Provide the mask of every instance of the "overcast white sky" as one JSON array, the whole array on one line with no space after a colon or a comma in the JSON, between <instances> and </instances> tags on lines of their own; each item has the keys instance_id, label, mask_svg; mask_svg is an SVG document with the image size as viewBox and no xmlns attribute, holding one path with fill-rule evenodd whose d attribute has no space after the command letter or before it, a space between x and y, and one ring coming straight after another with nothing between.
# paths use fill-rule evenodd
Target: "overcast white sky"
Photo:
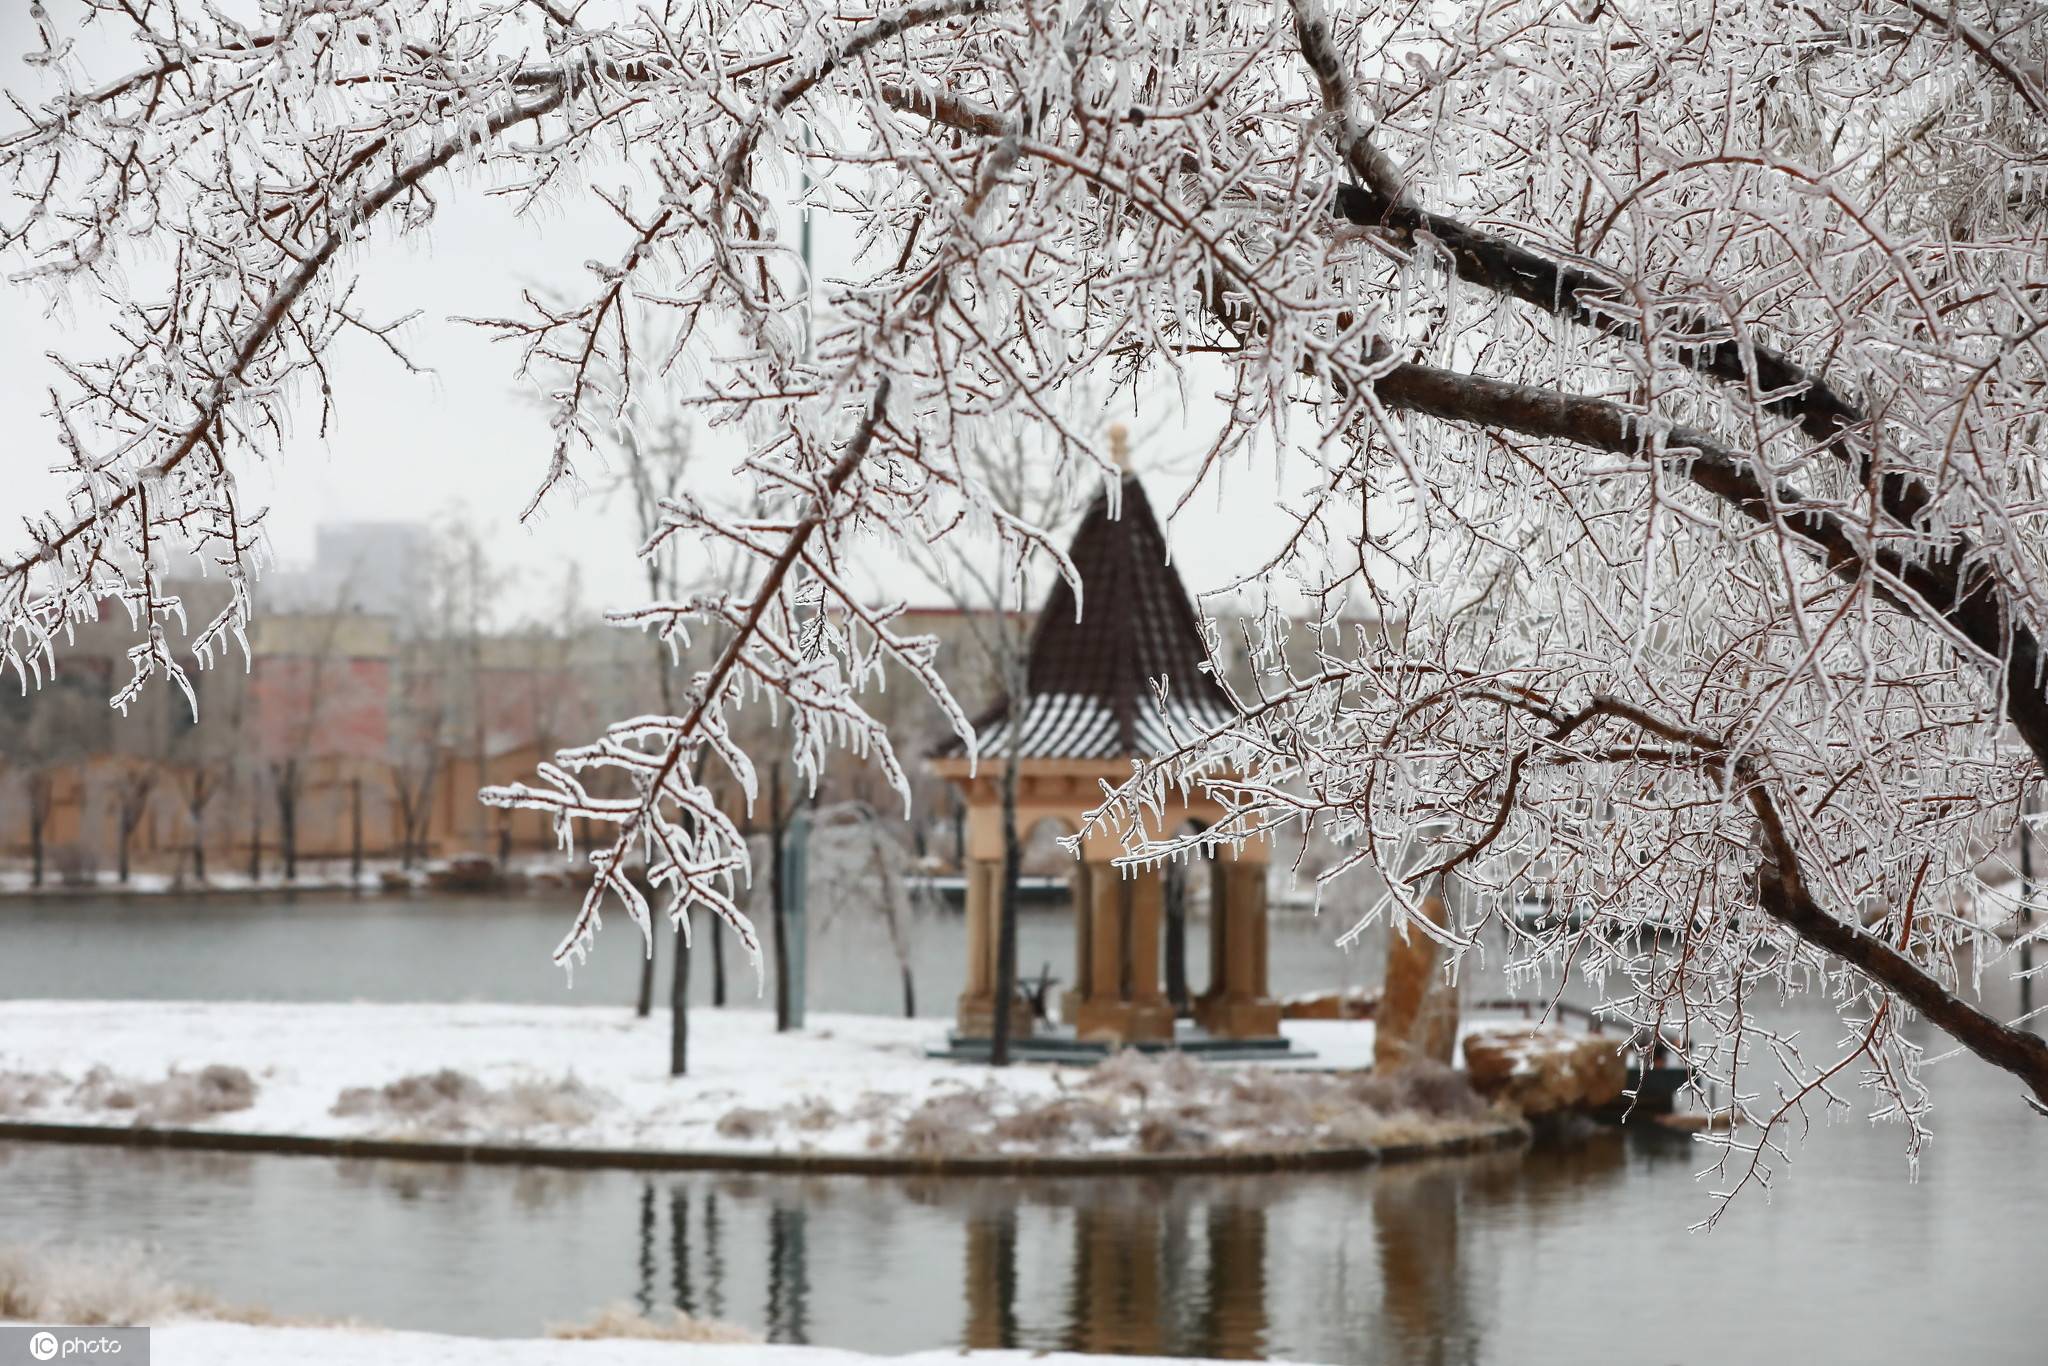
<instances>
[{"instance_id":1,"label":"overcast white sky","mask_svg":"<svg viewBox=\"0 0 2048 1366\"><path fill-rule=\"evenodd\" d=\"M567 564L578 564L594 607L635 601L638 580L626 507L556 495L535 525L520 526L518 515L545 466L550 436L544 413L517 386L515 353L456 317L517 313L521 286L585 287L587 260L617 258L621 242L617 221L591 201L570 201L542 220L519 220L469 187L442 186L440 217L430 232L397 243L375 243L343 267L361 277L360 310L377 319L421 311L404 335L409 352L434 375L415 377L367 339L350 340L334 360L339 416L323 441L310 406L282 461L242 471L245 490L268 507L272 550L286 565L309 556L315 523L357 519L462 517L476 525L498 558L521 565L522 589L548 604ZM92 325L90 302L52 316L43 292L0 280L0 510L19 515L54 506L63 485L48 472L56 459L53 429L44 413L55 374L46 352L89 358L108 353L107 335ZM1192 589L1210 588L1252 570L1287 525L1273 472L1235 471L1227 488L1205 489L1171 533L1177 560ZM1177 463L1207 445L1220 410L1208 402L1186 416L1162 396L1139 425L1154 434L1134 455L1141 472ZM21 56L36 45L23 0L0 0L0 87L33 98L42 87ZM699 434L706 471L729 469L738 457L729 434ZM1180 492L1181 479L1153 472L1147 485L1162 512ZM0 517L0 551L15 552L23 543L18 515ZM928 585L889 584L914 600L942 600ZM820 263L829 262L834 248L829 221L820 221ZM75 0L48 0L53 14L75 9ZM113 75L113 63L102 61L93 74Z\"/></svg>"}]
</instances>

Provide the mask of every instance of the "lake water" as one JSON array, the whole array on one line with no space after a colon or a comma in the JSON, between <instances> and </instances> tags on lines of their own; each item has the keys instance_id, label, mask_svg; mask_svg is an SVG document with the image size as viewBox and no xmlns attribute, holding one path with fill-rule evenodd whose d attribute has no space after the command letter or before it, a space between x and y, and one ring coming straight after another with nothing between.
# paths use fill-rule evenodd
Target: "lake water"
<instances>
[{"instance_id":1,"label":"lake water","mask_svg":"<svg viewBox=\"0 0 2048 1366\"><path fill-rule=\"evenodd\" d=\"M1810 1133L1769 1199L1747 1196L1712 1233L1687 1231L1708 1210L1701 1149L1685 1140L1600 1134L1576 1144L1356 1173L1067 1181L820 1178L554 1171L0 1144L0 1239L138 1240L157 1249L174 1275L231 1301L403 1327L522 1336L618 1302L718 1315L781 1340L889 1351L960 1344L1402 1363L2040 1362L2048 1358L2048 1315L2033 1298L2048 1266L2048 1122L2027 1112L2002 1074L1960 1058L1933 1068L1936 1140L1910 1180L1898 1129L1848 1121ZM561 906L523 899L410 903L308 897L281 909L242 902L45 903L0 909L0 993L8 996L562 1000L564 987L545 957L565 917ZM894 960L878 927L825 923L813 947L813 1009L899 1010ZM1377 979L1377 954L1333 950L1334 924L1288 919L1275 925L1274 982L1282 991ZM919 927L919 1005L943 1015L959 985L960 922L941 916ZM615 1007L633 994L632 937L613 926L570 998ZM1071 950L1063 917L1027 916L1021 962L1063 969Z\"/></svg>"},{"instance_id":2,"label":"lake water","mask_svg":"<svg viewBox=\"0 0 2048 1366\"><path fill-rule=\"evenodd\" d=\"M486 1001L608 1005L634 1001L641 969L642 939L624 915L608 916L590 959L569 978L549 960L575 909L567 894L418 898L305 895L283 902L245 896L46 899L0 903L0 998ZM810 1009L895 1014L903 1010L900 971L885 928L877 921L823 915L811 929ZM1381 956L1370 947L1347 953L1332 946L1344 923L1302 915L1274 917L1271 970L1277 991L1377 982ZM960 914L936 913L917 918L908 940L919 1015L947 1017L965 980L965 926ZM1050 963L1056 975L1071 977L1074 942L1071 918L1058 909L1020 914L1019 967L1027 975ZM725 953L731 1003L759 1004L754 972L728 938ZM700 922L692 967L692 1002L711 1000L710 928ZM1188 934L1189 976L1198 988L1207 982L1207 934ZM663 937L659 999L666 1001L670 945Z\"/></svg>"}]
</instances>

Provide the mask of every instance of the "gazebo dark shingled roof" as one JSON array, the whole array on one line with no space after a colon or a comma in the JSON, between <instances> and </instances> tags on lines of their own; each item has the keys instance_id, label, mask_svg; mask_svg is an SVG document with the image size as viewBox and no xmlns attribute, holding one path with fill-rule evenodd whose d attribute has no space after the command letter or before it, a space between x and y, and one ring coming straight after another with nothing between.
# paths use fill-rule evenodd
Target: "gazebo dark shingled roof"
<instances>
[{"instance_id":1,"label":"gazebo dark shingled roof","mask_svg":"<svg viewBox=\"0 0 2048 1366\"><path fill-rule=\"evenodd\" d=\"M1075 593L1063 577L1057 580L1039 615L1032 637L1028 675L1031 695L1022 727L1019 757L1075 759L1147 758L1169 748L1169 729L1160 716L1151 680L1166 680L1168 720L1180 734L1225 723L1236 713L1221 687L1205 668L1209 656L1194 607L1177 571L1169 563L1165 536L1138 479L1125 475L1121 485L1121 517L1111 518L1107 489L1094 500L1068 551L1082 581L1084 615L1076 621ZM1005 753L1012 701L1006 696L975 720L978 748L984 757ZM957 755L964 750L956 736L939 753Z\"/></svg>"}]
</instances>

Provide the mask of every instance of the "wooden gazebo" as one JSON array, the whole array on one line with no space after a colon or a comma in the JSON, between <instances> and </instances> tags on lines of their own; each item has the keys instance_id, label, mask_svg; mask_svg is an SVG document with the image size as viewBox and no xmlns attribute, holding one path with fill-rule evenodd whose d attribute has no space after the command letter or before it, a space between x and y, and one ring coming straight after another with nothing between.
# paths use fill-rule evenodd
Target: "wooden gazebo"
<instances>
[{"instance_id":1,"label":"wooden gazebo","mask_svg":"<svg viewBox=\"0 0 2048 1366\"><path fill-rule=\"evenodd\" d=\"M1112 518L1108 490L1096 498L1069 548L1083 587L1083 615L1066 580L1057 581L1041 610L1031 639L1027 696L1021 711L1007 695L975 721L980 763L974 773L957 740L933 759L934 770L961 788L967 803L966 909L970 960L967 986L958 1003L957 1035L962 1041L989 1038L994 1020L998 916L1003 858L1001 782L1009 745L1019 745L1018 830L1026 834L1048 818L1074 833L1084 812L1101 800L1102 782L1129 778L1133 759L1157 756L1169 747L1169 735L1213 727L1233 714L1227 695L1205 668L1208 652L1192 603L1168 557L1165 536L1138 479L1122 477L1119 517ZM1082 1044L1161 1043L1175 1040L1175 1011L1161 986L1165 883L1162 867L1119 870L1111 865L1121 848L1113 835L1090 833L1071 878L1076 929L1073 986L1061 999L1061 1020ZM1211 866L1210 987L1192 1002L1196 1021L1210 1039L1277 1040L1280 1009L1267 993L1266 847L1256 842L1217 850ZM1164 832L1214 823L1223 813L1216 803L1198 793L1176 798L1160 815ZM1027 1038L1034 1028L1029 1010L1012 1002L1012 1037ZM1164 684L1166 714L1162 718L1155 680Z\"/></svg>"}]
</instances>

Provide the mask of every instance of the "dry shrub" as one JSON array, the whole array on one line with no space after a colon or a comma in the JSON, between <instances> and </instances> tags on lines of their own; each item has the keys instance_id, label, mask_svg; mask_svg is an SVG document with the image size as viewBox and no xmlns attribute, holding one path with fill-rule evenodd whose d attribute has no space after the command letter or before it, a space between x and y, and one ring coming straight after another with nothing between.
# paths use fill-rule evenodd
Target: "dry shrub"
<instances>
[{"instance_id":1,"label":"dry shrub","mask_svg":"<svg viewBox=\"0 0 2048 1366\"><path fill-rule=\"evenodd\" d=\"M808 1098L793 1109L788 1121L801 1132L817 1132L835 1127L840 1122L840 1115L830 1103L818 1098Z\"/></svg>"},{"instance_id":2,"label":"dry shrub","mask_svg":"<svg viewBox=\"0 0 2048 1366\"><path fill-rule=\"evenodd\" d=\"M1224 1144L1237 1149L1304 1150L1329 1147L1362 1147L1462 1138L1499 1122L1500 1117L1470 1087L1464 1075L1448 1067L1426 1063L1392 1074L1339 1074L1257 1066L1230 1068L1207 1067L1182 1054L1147 1055L1128 1049L1109 1058L1081 1085L1113 1106L1133 1104L1140 1118L1133 1142L1146 1152L1182 1152Z\"/></svg>"},{"instance_id":3,"label":"dry shrub","mask_svg":"<svg viewBox=\"0 0 2048 1366\"><path fill-rule=\"evenodd\" d=\"M1203 1150L1211 1146L1211 1139L1209 1134L1180 1118L1153 1116L1148 1118L1139 1126L1135 1139L1137 1151L1150 1154L1183 1153Z\"/></svg>"},{"instance_id":4,"label":"dry shrub","mask_svg":"<svg viewBox=\"0 0 2048 1366\"><path fill-rule=\"evenodd\" d=\"M81 1325L138 1324L169 1317L204 1313L205 1305L161 1276L136 1246L12 1246L0 1248L0 1319Z\"/></svg>"},{"instance_id":5,"label":"dry shrub","mask_svg":"<svg viewBox=\"0 0 2048 1366\"><path fill-rule=\"evenodd\" d=\"M425 1118L445 1108L475 1105L488 1093L481 1082L458 1070L444 1068L432 1073L412 1074L378 1088L358 1087L344 1089L330 1112L339 1117L366 1116L406 1118Z\"/></svg>"},{"instance_id":6,"label":"dry shrub","mask_svg":"<svg viewBox=\"0 0 2048 1366\"><path fill-rule=\"evenodd\" d=\"M1057 1149L1071 1142L1087 1142L1115 1134L1124 1127L1123 1118L1115 1108L1092 1097L1065 1096L1034 1106L1027 1106L997 1120L990 1134L998 1144L1028 1144L1043 1149Z\"/></svg>"},{"instance_id":7,"label":"dry shrub","mask_svg":"<svg viewBox=\"0 0 2048 1366\"><path fill-rule=\"evenodd\" d=\"M521 1132L538 1128L569 1128L588 1123L608 1098L571 1076L552 1080L520 1079L497 1091L461 1071L443 1068L435 1072L409 1075L377 1088L357 1087L343 1089L330 1111L334 1116L393 1121L409 1131L433 1134L463 1134L475 1132Z\"/></svg>"},{"instance_id":8,"label":"dry shrub","mask_svg":"<svg viewBox=\"0 0 2048 1366\"><path fill-rule=\"evenodd\" d=\"M758 1108L736 1107L726 1112L716 1123L716 1132L722 1137L739 1140L750 1140L764 1137L775 1130L779 1117L773 1112Z\"/></svg>"},{"instance_id":9,"label":"dry shrub","mask_svg":"<svg viewBox=\"0 0 2048 1366\"><path fill-rule=\"evenodd\" d=\"M1406 1090L1397 1074L1371 1071L1349 1074L1343 1083L1344 1094L1353 1104L1365 1110L1380 1114L1391 1113L1405 1107L1408 1100Z\"/></svg>"},{"instance_id":10,"label":"dry shrub","mask_svg":"<svg viewBox=\"0 0 2048 1366\"><path fill-rule=\"evenodd\" d=\"M1467 1074L1439 1062L1420 1062L1403 1069L1398 1077L1407 1103L1401 1107L1433 1118L1448 1119L1476 1119L1487 1114L1490 1108L1488 1102L1471 1087Z\"/></svg>"},{"instance_id":11,"label":"dry shrub","mask_svg":"<svg viewBox=\"0 0 2048 1366\"><path fill-rule=\"evenodd\" d=\"M0 1072L0 1118L13 1118L46 1105L54 1091L63 1085L64 1080L59 1074L19 1071Z\"/></svg>"},{"instance_id":12,"label":"dry shrub","mask_svg":"<svg viewBox=\"0 0 2048 1366\"><path fill-rule=\"evenodd\" d=\"M848 1122L876 1122L894 1115L903 1098L891 1093L870 1091L865 1093L855 1101L852 1108L845 1113Z\"/></svg>"},{"instance_id":13,"label":"dry shrub","mask_svg":"<svg viewBox=\"0 0 2048 1366\"><path fill-rule=\"evenodd\" d=\"M1149 1054L1137 1049L1119 1049L1092 1069L1084 1085L1090 1090L1135 1100L1142 1106L1155 1096L1202 1090L1206 1080L1203 1066L1176 1050Z\"/></svg>"},{"instance_id":14,"label":"dry shrub","mask_svg":"<svg viewBox=\"0 0 2048 1366\"><path fill-rule=\"evenodd\" d=\"M987 1090L954 1092L930 1098L905 1118L900 1130L899 1145L905 1152L919 1156L965 1155L986 1151L990 1141L987 1127L993 1117L992 1097Z\"/></svg>"},{"instance_id":15,"label":"dry shrub","mask_svg":"<svg viewBox=\"0 0 2048 1366\"><path fill-rule=\"evenodd\" d=\"M736 1325L717 1320L692 1317L679 1310L672 1310L667 1318L648 1318L624 1303L615 1303L598 1312L590 1321L574 1324L549 1324L545 1331L547 1337L560 1340L634 1339L709 1344L755 1344L761 1341L759 1336Z\"/></svg>"},{"instance_id":16,"label":"dry shrub","mask_svg":"<svg viewBox=\"0 0 2048 1366\"><path fill-rule=\"evenodd\" d=\"M192 1073L172 1069L162 1081L147 1082L121 1076L102 1066L95 1066L71 1092L71 1103L88 1110L132 1111L135 1125L187 1124L251 1107L258 1087L245 1068L215 1064Z\"/></svg>"},{"instance_id":17,"label":"dry shrub","mask_svg":"<svg viewBox=\"0 0 2048 1366\"><path fill-rule=\"evenodd\" d=\"M1285 1109L1297 1107L1307 1091L1325 1089L1318 1083L1323 1080L1314 1074L1261 1071L1242 1069L1228 1076L1221 1089L1230 1102L1254 1109Z\"/></svg>"},{"instance_id":18,"label":"dry shrub","mask_svg":"<svg viewBox=\"0 0 2048 1366\"><path fill-rule=\"evenodd\" d=\"M0 1320L85 1326L150 1324L181 1318L199 1318L260 1325L290 1322L261 1309L227 1307L209 1295L175 1283L162 1274L138 1244L38 1244L34 1245L0 1245Z\"/></svg>"},{"instance_id":19,"label":"dry shrub","mask_svg":"<svg viewBox=\"0 0 2048 1366\"><path fill-rule=\"evenodd\" d=\"M500 1126L516 1130L543 1127L569 1128L588 1123L594 1117L605 1097L571 1076L552 1081L520 1080L503 1089L496 1096Z\"/></svg>"}]
</instances>

